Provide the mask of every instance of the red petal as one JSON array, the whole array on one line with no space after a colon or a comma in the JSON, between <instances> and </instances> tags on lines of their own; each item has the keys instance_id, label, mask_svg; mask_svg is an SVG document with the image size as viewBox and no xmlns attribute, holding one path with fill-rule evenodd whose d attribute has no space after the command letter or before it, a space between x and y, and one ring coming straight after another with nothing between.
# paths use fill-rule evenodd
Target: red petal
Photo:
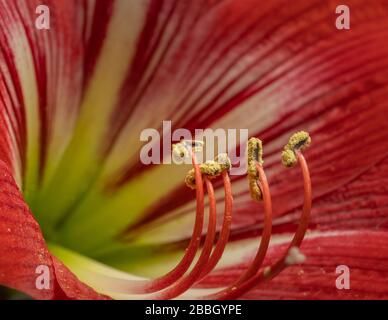
<instances>
[{"instance_id":1,"label":"red petal","mask_svg":"<svg viewBox=\"0 0 388 320\"><path fill-rule=\"evenodd\" d=\"M352 12L353 25L349 34L336 30L329 17L334 16L335 8L322 3L299 1L285 11L281 5L275 1L269 5L276 14L276 19L268 20L268 26L274 29L256 51L250 51L253 57L269 50L255 65L236 80L235 87L244 81L244 77L256 79L247 93L238 91L234 101L206 106L214 115L213 120L222 123L226 117L231 125L251 129L251 133L263 138L265 164L268 174L274 201L275 227L275 232L289 231L294 227L302 201L302 181L298 170L285 170L280 163L280 153L290 134L301 129L309 130L313 140L311 149L306 152L313 181L314 210L311 227L319 229L336 229L341 224L341 228L358 227L382 228L386 226L388 199L384 177L388 171L383 164L386 160L388 147L388 125L387 102L388 94L387 61L388 47L384 40L387 36L387 7L378 1L366 10L363 3L358 1L349 2ZM234 180L233 190L245 190L235 195L234 228L236 234L257 232L262 221L260 212L250 199L245 177ZM180 192L178 201L176 190L148 210L139 224L151 222L160 216L174 211L175 217L179 214L193 214L190 206L183 207L184 202L190 200L190 194L183 188ZM215 73L221 72L220 66L239 54L240 44L238 40L225 57L216 61L211 71ZM227 36L214 45L214 51L219 50L231 40ZM201 126L195 118L209 120L198 112L192 119L196 126ZM206 75L197 91L212 78ZM198 102L192 113L199 109L204 113L203 106ZM223 112L235 112L236 118L233 125L231 115ZM254 29L258 38L256 43L264 31ZM261 11L246 16L248 21ZM243 19L236 28L242 27L247 22ZM295 30L292 37L283 39L290 32ZM245 1L241 8L254 4ZM194 77L204 67L199 65ZM237 65L228 70L232 75ZM248 57L240 54L241 60ZM217 29L209 31L216 34ZM297 19L293 14L298 11ZM216 86L222 86L222 80Z\"/></svg>"},{"instance_id":2,"label":"red petal","mask_svg":"<svg viewBox=\"0 0 388 320\"><path fill-rule=\"evenodd\" d=\"M55 272L56 280L59 285L60 289L56 291L55 299L90 300L106 300L111 298L97 293L88 286L82 283L63 263L53 256L52 259Z\"/></svg>"},{"instance_id":3,"label":"red petal","mask_svg":"<svg viewBox=\"0 0 388 320\"><path fill-rule=\"evenodd\" d=\"M89 287L82 283L59 261L49 253L40 229L38 224L34 219L28 207L24 201L18 188L8 167L4 162L0 161L0 277L0 284L24 292L34 298L39 299L105 299L106 297L98 294ZM36 268L41 265L47 266L50 271L50 289L44 290L37 289L35 285L37 277Z\"/></svg>"},{"instance_id":4,"label":"red petal","mask_svg":"<svg viewBox=\"0 0 388 320\"><path fill-rule=\"evenodd\" d=\"M257 287L243 297L249 299L388 299L388 284L386 280L388 276L388 232L359 231L358 232L347 232L332 234L324 234L306 239L300 249L306 256L306 261L301 265L289 267L274 279ZM230 268L221 270L206 279L201 286L211 287L215 284L228 284L240 274L247 266L246 262ZM350 290L339 290L336 286L336 280L338 276L335 269L342 264L350 268ZM269 265L282 255L287 248L287 244L274 246L270 250L265 265Z\"/></svg>"}]
</instances>

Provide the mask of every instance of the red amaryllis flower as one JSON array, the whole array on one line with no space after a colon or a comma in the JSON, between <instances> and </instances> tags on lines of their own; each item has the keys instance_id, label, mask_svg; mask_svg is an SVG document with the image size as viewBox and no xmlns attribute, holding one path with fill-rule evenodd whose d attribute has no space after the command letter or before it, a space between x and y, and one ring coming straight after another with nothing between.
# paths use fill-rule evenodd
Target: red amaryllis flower
<instances>
[{"instance_id":1,"label":"red amaryllis flower","mask_svg":"<svg viewBox=\"0 0 388 320\"><path fill-rule=\"evenodd\" d=\"M335 28L336 6L332 1L258 1L215 0L183 1L45 0L50 12L50 30L38 30L35 25L39 0L0 0L0 176L0 283L39 299L172 298L178 297L209 298L346 298L388 298L388 192L387 188L388 158L388 79L387 64L388 5L386 1L347 1L351 16L350 31ZM144 165L138 157L143 144L139 137L144 128L156 128L163 136L162 123L170 119L175 128L249 129L250 134L264 142L264 165L260 160L260 141L251 139L250 187L263 205L252 200L246 176L229 176L225 169L217 179L211 179L195 161L191 177L196 191L189 191L183 182L188 166L164 165ZM307 130L313 139L312 147L304 152L306 162L299 150L301 140L288 147L289 156L297 156L303 170L282 168L280 154L292 133ZM351 288L339 290L336 285L338 266L347 266ZM44 266L48 269L49 285L36 285ZM311 197L307 163L310 169L313 192ZM229 215L233 221L229 234ZM202 249L200 236L204 226Z\"/></svg>"}]
</instances>

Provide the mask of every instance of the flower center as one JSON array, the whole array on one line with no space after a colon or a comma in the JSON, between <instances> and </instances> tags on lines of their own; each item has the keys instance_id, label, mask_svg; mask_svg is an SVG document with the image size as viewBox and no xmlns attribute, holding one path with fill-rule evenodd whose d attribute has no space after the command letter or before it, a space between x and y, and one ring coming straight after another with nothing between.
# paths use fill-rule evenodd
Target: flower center
<instances>
[{"instance_id":1,"label":"flower center","mask_svg":"<svg viewBox=\"0 0 388 320\"><path fill-rule=\"evenodd\" d=\"M193 167L187 174L185 180L188 187L196 191L196 215L191 238L183 256L178 264L169 272L155 279L146 280L120 279L98 274L99 279L106 283L107 290L118 293L127 294L137 294L144 298L151 299L171 299L179 296L198 283L213 271L222 257L228 242L231 229L233 201L231 183L228 172L231 167L230 160L226 154L221 154L213 160L199 165L196 160L196 154L203 145L197 142L191 143L184 141L174 146L175 156L182 158L190 156ZM263 166L263 151L262 142L256 138L251 138L248 142L248 168L247 172L250 191L253 200L263 202L264 212L264 225L259 246L255 256L247 268L237 279L218 292L206 296L198 297L204 299L234 299L239 297L256 286L275 277L288 266L304 262L305 257L299 249L307 230L312 206L311 181L307 163L302 153L312 142L307 132L298 132L291 137L282 154L282 162L287 167L291 167L299 163L302 173L304 184L304 204L298 227L287 249L281 258L271 266L263 267L263 262L266 256L269 246L272 228L272 203L269 185ZM214 179L222 178L224 189L224 199L225 203L222 226L219 232L218 240L216 242L216 201L213 184ZM204 242L197 260L195 258L200 248L205 215L205 208L204 204L205 190L209 201L208 224Z\"/></svg>"}]
</instances>

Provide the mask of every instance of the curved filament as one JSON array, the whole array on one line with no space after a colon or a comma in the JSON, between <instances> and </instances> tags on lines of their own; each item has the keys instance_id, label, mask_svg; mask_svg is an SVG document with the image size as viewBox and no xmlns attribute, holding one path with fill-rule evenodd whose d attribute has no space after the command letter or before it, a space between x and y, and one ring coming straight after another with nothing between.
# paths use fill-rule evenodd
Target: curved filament
<instances>
[{"instance_id":1,"label":"curved filament","mask_svg":"<svg viewBox=\"0 0 388 320\"><path fill-rule=\"evenodd\" d=\"M224 252L230 236L232 220L233 199L230 179L228 172L231 165L229 161L227 166L221 166L221 162L214 161L205 163L202 167L197 164L194 151L192 154L192 162L194 169L189 171L189 186L196 189L196 214L194 226L189 244L183 256L174 269L159 278L149 280L127 279L99 274L95 274L96 280L108 291L119 294L136 295L148 299L172 299L178 297L204 278L217 266ZM301 263L291 254L300 247L308 228L312 204L312 192L310 175L307 163L301 151L310 144L311 140L307 133L300 132L292 136L282 155L284 164L289 167L299 162L304 182L304 198L303 211L299 221L298 227L288 248L284 254L274 265L264 268L262 266L269 247L272 229L272 203L269 185L263 167L262 154L262 145L259 139L253 138L249 165L248 176L253 200L263 201L264 214L263 227L260 243L255 256L246 270L232 284L216 293L200 297L198 299L207 299L228 300L238 298L264 281L274 278L290 264ZM216 235L217 215L214 188L211 181L222 174L225 197L225 203L223 221L217 242L214 247ZM200 247L204 222L204 183L209 199L209 212L207 232L202 250L195 264L191 267ZM304 145L300 146L301 141Z\"/></svg>"},{"instance_id":2,"label":"curved filament","mask_svg":"<svg viewBox=\"0 0 388 320\"><path fill-rule=\"evenodd\" d=\"M302 216L301 216L297 230L284 256L277 261L273 266L258 273L243 283L237 286L223 290L211 296L212 299L227 300L236 299L266 280L269 280L275 277L287 267L286 259L291 248L300 246L307 230L311 213L312 201L311 180L309 171L306 160L300 151L296 151L296 155L302 172L304 184L304 202Z\"/></svg>"},{"instance_id":3,"label":"curved filament","mask_svg":"<svg viewBox=\"0 0 388 320\"><path fill-rule=\"evenodd\" d=\"M263 195L264 217L264 226L258 251L253 261L250 265L247 271L242 275L238 281L238 284L242 283L257 273L263 262L269 246L271 236L272 228L272 203L271 198L270 191L267 179L261 164L256 163L256 168L259 174L260 189Z\"/></svg>"},{"instance_id":4,"label":"curved filament","mask_svg":"<svg viewBox=\"0 0 388 320\"><path fill-rule=\"evenodd\" d=\"M158 299L163 300L172 299L180 295L189 289L198 279L206 268L213 246L215 238L216 228L216 204L213 185L209 179L206 176L204 179L209 199L209 219L208 228L206 236L204 245L200 256L197 262L193 268L188 275L178 280L170 287L147 298L154 299Z\"/></svg>"},{"instance_id":5,"label":"curved filament","mask_svg":"<svg viewBox=\"0 0 388 320\"><path fill-rule=\"evenodd\" d=\"M257 273L263 262L269 245L271 235L272 227L272 204L269 186L265 173L261 164L256 163L256 168L259 174L259 185L263 196L264 212L264 227L259 247L256 255L252 262L248 268L241 276L239 279L227 288L217 293L210 295L202 297L202 299L218 299L225 295L226 297L230 292L234 292L238 286L245 282L248 278L249 279Z\"/></svg>"},{"instance_id":6,"label":"curved filament","mask_svg":"<svg viewBox=\"0 0 388 320\"><path fill-rule=\"evenodd\" d=\"M229 239L230 232L232 220L232 215L233 199L230 179L227 171L223 171L222 176L224 185L225 201L224 216L223 223L216 246L210 257L207 265L205 269L202 273L200 279L204 278L208 274L215 268L222 256Z\"/></svg>"},{"instance_id":7,"label":"curved filament","mask_svg":"<svg viewBox=\"0 0 388 320\"><path fill-rule=\"evenodd\" d=\"M185 251L185 254L175 268L159 278L148 280L123 279L99 274L95 274L94 276L99 283L104 285L105 288L109 291L117 293L134 294L144 294L156 292L164 289L170 286L183 276L190 267L196 255L200 245L204 221L204 191L202 175L199 166L196 162L195 154L192 152L192 163L195 171L196 195L196 216L193 230L189 244Z\"/></svg>"}]
</instances>

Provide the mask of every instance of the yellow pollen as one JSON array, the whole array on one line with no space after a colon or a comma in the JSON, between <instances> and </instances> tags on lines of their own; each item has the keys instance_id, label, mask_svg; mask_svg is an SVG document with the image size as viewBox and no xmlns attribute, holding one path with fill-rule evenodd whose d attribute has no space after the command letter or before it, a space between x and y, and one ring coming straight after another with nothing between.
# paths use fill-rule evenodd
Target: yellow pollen
<instances>
[{"instance_id":1,"label":"yellow pollen","mask_svg":"<svg viewBox=\"0 0 388 320\"><path fill-rule=\"evenodd\" d=\"M293 167L297 162L297 158L295 152L299 150L300 151L301 151L309 147L311 143L311 139L309 134L305 131L301 131L296 133L291 136L288 143L284 148L283 152L282 153L282 162L285 167Z\"/></svg>"},{"instance_id":2,"label":"yellow pollen","mask_svg":"<svg viewBox=\"0 0 388 320\"><path fill-rule=\"evenodd\" d=\"M172 146L173 150L173 155L179 158L184 158L188 155L188 151L186 147L183 144L179 143L177 144L175 144Z\"/></svg>"},{"instance_id":3,"label":"yellow pollen","mask_svg":"<svg viewBox=\"0 0 388 320\"><path fill-rule=\"evenodd\" d=\"M231 169L231 162L227 154L220 154L214 159L216 160L207 161L199 166L201 173L211 179L213 179L221 175L222 172ZM195 180L195 172L193 167L187 174L185 178L185 182L188 187L192 189L196 189Z\"/></svg>"},{"instance_id":4,"label":"yellow pollen","mask_svg":"<svg viewBox=\"0 0 388 320\"><path fill-rule=\"evenodd\" d=\"M250 138L248 142L247 151L247 172L249 184L250 193L253 200L261 201L263 196L260 188L257 182L258 177L259 179L258 173L256 168L256 164L263 165L263 152L262 141L257 138Z\"/></svg>"},{"instance_id":5,"label":"yellow pollen","mask_svg":"<svg viewBox=\"0 0 388 320\"><path fill-rule=\"evenodd\" d=\"M222 171L228 170L232 167L230 158L228 156L226 153L220 153L215 159L215 160L221 167Z\"/></svg>"},{"instance_id":6,"label":"yellow pollen","mask_svg":"<svg viewBox=\"0 0 388 320\"><path fill-rule=\"evenodd\" d=\"M257 182L256 178L254 178L250 176L248 176L249 187L251 196L252 199L259 202L262 201L263 197L262 192Z\"/></svg>"},{"instance_id":7,"label":"yellow pollen","mask_svg":"<svg viewBox=\"0 0 388 320\"><path fill-rule=\"evenodd\" d=\"M190 140L183 140L177 144L173 144L172 149L172 153L173 157L175 157L178 162L189 157L191 151L192 152L201 152L203 149L204 144L202 141Z\"/></svg>"}]
</instances>

